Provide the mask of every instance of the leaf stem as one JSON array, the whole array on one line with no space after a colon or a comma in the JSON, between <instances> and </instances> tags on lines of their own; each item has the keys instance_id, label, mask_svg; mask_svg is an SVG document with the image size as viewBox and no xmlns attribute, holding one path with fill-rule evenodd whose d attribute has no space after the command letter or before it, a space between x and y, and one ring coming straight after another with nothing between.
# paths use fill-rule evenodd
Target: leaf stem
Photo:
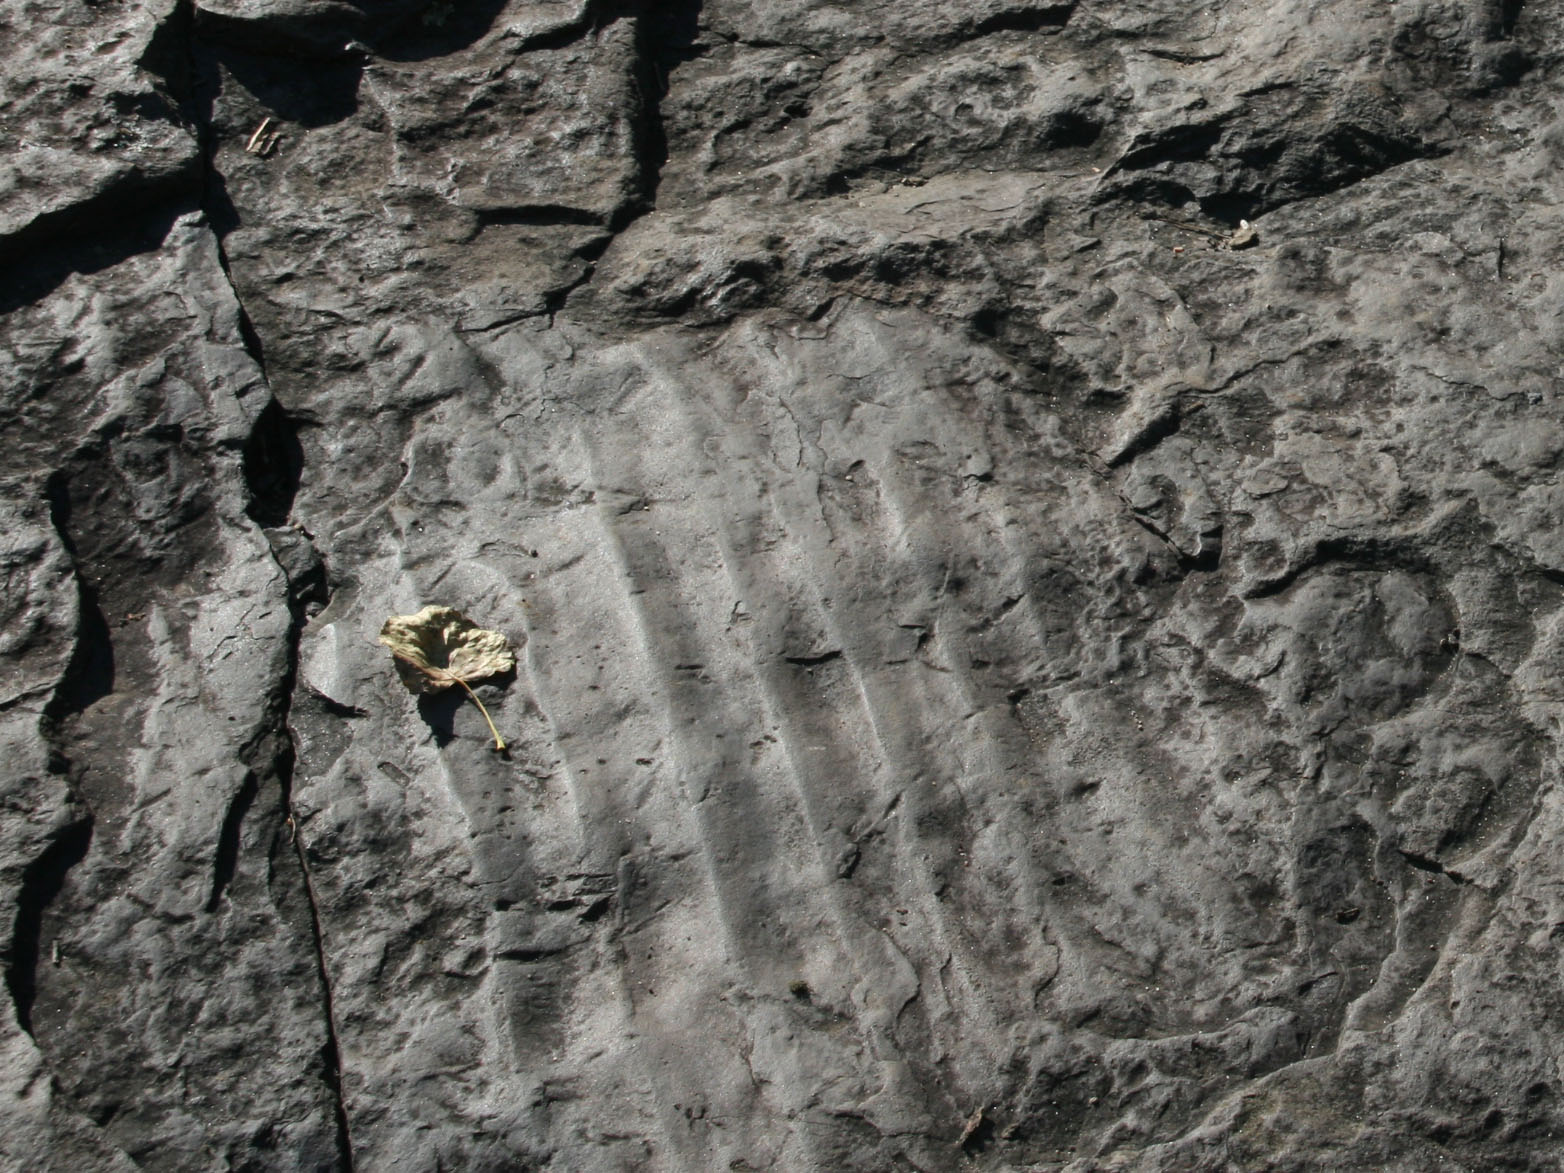
<instances>
[{"instance_id":1,"label":"leaf stem","mask_svg":"<svg viewBox=\"0 0 1564 1173\"><path fill-rule=\"evenodd\" d=\"M458 676L450 673L445 673L448 677L463 688L480 710L494 738L495 743L494 747L497 752L503 752L506 748L506 744L501 737L482 701L468 684Z\"/></svg>"}]
</instances>

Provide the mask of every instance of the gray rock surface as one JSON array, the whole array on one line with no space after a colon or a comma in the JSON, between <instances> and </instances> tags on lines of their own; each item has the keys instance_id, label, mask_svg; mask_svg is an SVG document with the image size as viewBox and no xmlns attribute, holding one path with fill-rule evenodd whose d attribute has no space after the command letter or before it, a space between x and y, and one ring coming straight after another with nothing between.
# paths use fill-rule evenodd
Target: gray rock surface
<instances>
[{"instance_id":1,"label":"gray rock surface","mask_svg":"<svg viewBox=\"0 0 1564 1173\"><path fill-rule=\"evenodd\" d=\"M1559 268L1564 22L1516 0L804 2L202 0L147 4L20 0L0 10L0 424L0 745L0 950L0 1162L20 1170L1554 1170L1564 1121L1564 800L1564 313ZM478 688L510 746L497 755L471 703L404 692L376 635L384 619L437 602L511 638L519 668Z\"/></svg>"}]
</instances>

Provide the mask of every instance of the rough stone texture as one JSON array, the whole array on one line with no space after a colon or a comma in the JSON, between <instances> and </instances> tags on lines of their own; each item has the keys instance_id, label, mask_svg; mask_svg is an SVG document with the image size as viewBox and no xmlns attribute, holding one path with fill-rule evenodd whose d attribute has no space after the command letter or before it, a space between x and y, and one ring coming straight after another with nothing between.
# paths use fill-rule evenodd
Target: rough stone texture
<instances>
[{"instance_id":1,"label":"rough stone texture","mask_svg":"<svg viewBox=\"0 0 1564 1173\"><path fill-rule=\"evenodd\" d=\"M1564 486L1564 299L1559 270L1564 20L1519 0L1267 0L1198 7L1165 0L636 3L11 0L0 89L0 566L0 901L6 991L0 1034L0 1160L15 1169L952 1170L1555 1169L1564 1117L1564 859ZM519 669L478 689L511 747L502 757L461 695L408 696L375 638L385 617L443 603L511 637Z\"/></svg>"}]
</instances>

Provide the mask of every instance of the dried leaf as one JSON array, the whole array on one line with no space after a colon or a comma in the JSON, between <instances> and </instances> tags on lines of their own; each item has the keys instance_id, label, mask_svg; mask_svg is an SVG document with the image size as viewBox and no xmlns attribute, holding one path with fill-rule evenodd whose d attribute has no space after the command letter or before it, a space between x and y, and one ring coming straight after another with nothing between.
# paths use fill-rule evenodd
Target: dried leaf
<instances>
[{"instance_id":1,"label":"dried leaf","mask_svg":"<svg viewBox=\"0 0 1564 1173\"><path fill-rule=\"evenodd\" d=\"M496 751L506 748L488 713L468 683L514 670L516 659L504 635L480 628L452 607L427 606L414 615L394 616L385 621L378 640L391 649L401 680L411 692L438 692L460 685L478 706L494 735Z\"/></svg>"},{"instance_id":2,"label":"dried leaf","mask_svg":"<svg viewBox=\"0 0 1564 1173\"><path fill-rule=\"evenodd\" d=\"M459 683L477 681L515 669L515 658L504 635L480 628L454 608L429 605L414 615L390 617L384 624L378 640L390 648L403 672L404 683L414 692L439 692Z\"/></svg>"}]
</instances>

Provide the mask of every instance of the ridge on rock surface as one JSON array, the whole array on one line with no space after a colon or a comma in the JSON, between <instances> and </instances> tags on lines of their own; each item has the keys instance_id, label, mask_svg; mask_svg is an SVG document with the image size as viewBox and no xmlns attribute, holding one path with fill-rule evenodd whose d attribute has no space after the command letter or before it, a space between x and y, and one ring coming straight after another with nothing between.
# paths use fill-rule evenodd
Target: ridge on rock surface
<instances>
[{"instance_id":1,"label":"ridge on rock surface","mask_svg":"<svg viewBox=\"0 0 1564 1173\"><path fill-rule=\"evenodd\" d=\"M675 0L153 0L6 0L0 94L0 745L0 958L0 1167L33 1170L1068 1170L1553 1170L1564 1125L1564 775L1564 317L1560 259L1564 17L1521 0L1250 0L1196 7L1163 0ZM408 694L375 635L433 598L480 620L513 660L492 683Z\"/></svg>"}]
</instances>

